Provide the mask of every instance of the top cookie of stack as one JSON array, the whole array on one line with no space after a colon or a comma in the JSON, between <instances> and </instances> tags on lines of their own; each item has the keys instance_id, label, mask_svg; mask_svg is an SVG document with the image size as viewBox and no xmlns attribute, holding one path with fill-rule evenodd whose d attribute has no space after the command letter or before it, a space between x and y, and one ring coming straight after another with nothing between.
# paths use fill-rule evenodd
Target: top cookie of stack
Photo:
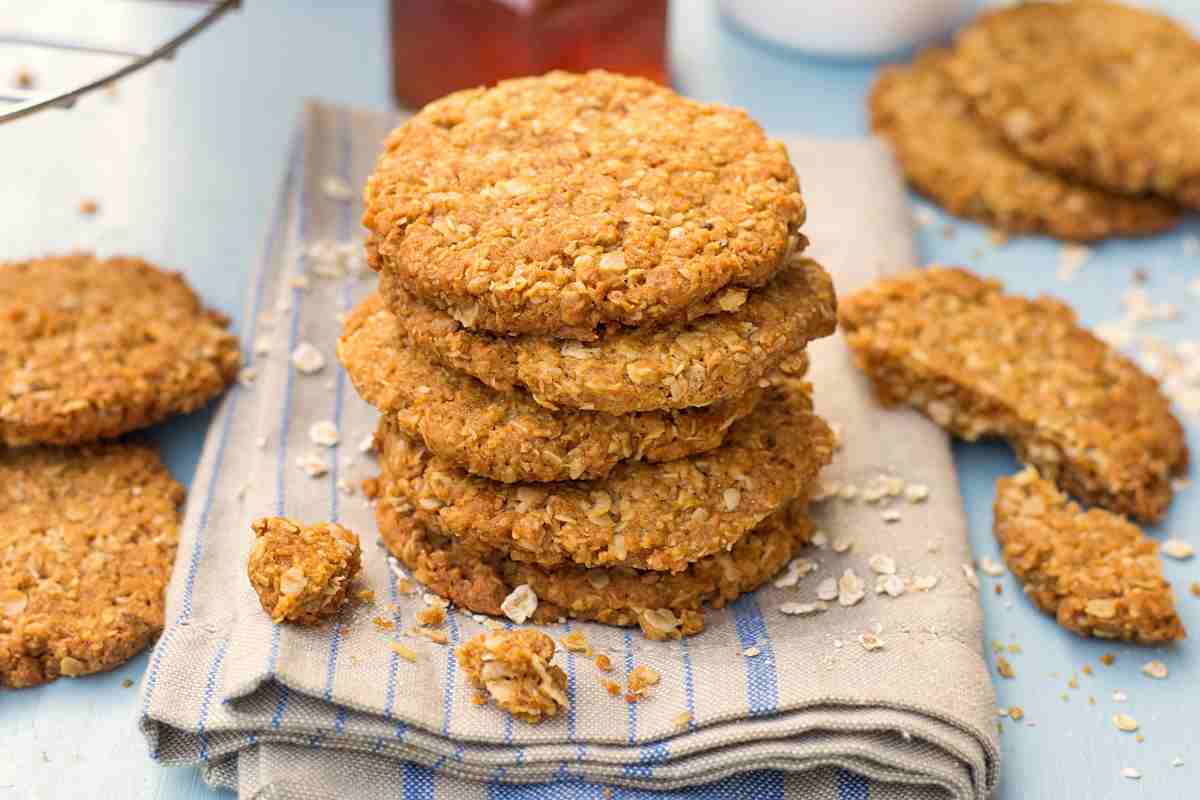
<instances>
[{"instance_id":1,"label":"top cookie of stack","mask_svg":"<svg viewBox=\"0 0 1200 800\"><path fill-rule=\"evenodd\" d=\"M369 262L427 305L444 311L470 329L503 334L536 334L590 341L607 325L647 326L696 318L741 305L747 288L762 287L805 242L798 232L805 213L796 176L781 144L770 141L742 111L687 100L649 81L596 72L583 75L559 73L504 82L495 88L460 92L432 103L388 137L383 154L366 186L364 224L371 232L367 248Z\"/></svg>"}]
</instances>

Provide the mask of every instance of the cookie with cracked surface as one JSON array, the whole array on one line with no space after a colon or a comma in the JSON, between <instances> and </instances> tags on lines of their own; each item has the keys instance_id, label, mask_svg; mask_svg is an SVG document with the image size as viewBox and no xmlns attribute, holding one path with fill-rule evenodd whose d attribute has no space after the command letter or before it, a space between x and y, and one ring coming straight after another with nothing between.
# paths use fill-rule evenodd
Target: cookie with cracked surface
<instances>
[{"instance_id":1,"label":"cookie with cracked surface","mask_svg":"<svg viewBox=\"0 0 1200 800\"><path fill-rule=\"evenodd\" d=\"M704 454L658 464L628 462L618 465L606 478L587 481L504 484L475 476L434 455L384 419L375 440L391 501L412 508L418 520L439 532L454 535L468 544L504 550L513 558L550 567L571 561L587 566L622 565L661 571L680 571L699 558L729 547L770 514L804 492L832 456L832 435L827 425L812 413L808 394L789 389L771 390L753 414L732 425L722 447Z\"/></svg>"},{"instance_id":2,"label":"cookie with cracked surface","mask_svg":"<svg viewBox=\"0 0 1200 800\"><path fill-rule=\"evenodd\" d=\"M458 648L455 654L469 682L494 700L498 707L531 724L535 724L552 717L569 706L567 694L567 674L559 667L551 663L556 647L554 640L542 632L530 629L489 631L481 633Z\"/></svg>"},{"instance_id":3,"label":"cookie with cracked surface","mask_svg":"<svg viewBox=\"0 0 1200 800\"><path fill-rule=\"evenodd\" d=\"M180 275L166 272L138 259L120 257L101 260L85 253L0 265L0 444L12 447L37 443L74 444L113 437L201 407L235 380L241 361L237 340L225 330L226 318L205 308Z\"/></svg>"},{"instance_id":4,"label":"cookie with cracked surface","mask_svg":"<svg viewBox=\"0 0 1200 800\"><path fill-rule=\"evenodd\" d=\"M534 336L501 337L466 329L450 317L418 301L385 274L379 288L398 319L403 320L408 341L440 363L469 374L498 390L513 392L514 387L525 387L537 402L550 408L566 407L617 414L708 405L741 395L761 384L778 363L813 340L830 335L836 327L836 297L830 276L813 260L798 257L767 286L739 296L739 306L726 313L655 329L610 328L595 342L584 344Z\"/></svg>"},{"instance_id":5,"label":"cookie with cracked surface","mask_svg":"<svg viewBox=\"0 0 1200 800\"><path fill-rule=\"evenodd\" d=\"M614 323L643 327L702 313L726 288L761 286L804 242L798 231L805 214L796 176L783 145L772 140L741 110L692 101L648 80L595 71L584 74L556 73L501 82L496 88L461 91L431 103L390 134L365 190L364 225L371 233L367 261L379 271L392 272L417 296L474 329L591 340L599 326Z\"/></svg>"},{"instance_id":6,"label":"cookie with cracked surface","mask_svg":"<svg viewBox=\"0 0 1200 800\"><path fill-rule=\"evenodd\" d=\"M1112 194L1072 180L1027 161L975 114L968 100L958 93L945 71L948 51L936 47L920 55L913 64L886 68L875 82L869 101L872 129L887 139L912 185L953 213L1014 234L1046 233L1061 239L1080 241L1158 233L1176 226L1180 215L1177 208L1165 200Z\"/></svg>"},{"instance_id":7,"label":"cookie with cracked surface","mask_svg":"<svg viewBox=\"0 0 1200 800\"><path fill-rule=\"evenodd\" d=\"M815 529L806 512L806 501L800 498L763 520L726 551L703 557L678 573L648 573L628 567L588 568L572 564L549 567L513 560L500 550L469 547L452 537L436 533L391 502L382 501L375 507L380 534L390 552L428 589L473 612L503 617L502 602L519 586L528 586L538 599L532 620L550 624L562 616L628 627L639 625L647 638L660 641L698 633L704 629L704 608L722 608L742 594L756 590L780 571L810 540Z\"/></svg>"},{"instance_id":8,"label":"cookie with cracked surface","mask_svg":"<svg viewBox=\"0 0 1200 800\"><path fill-rule=\"evenodd\" d=\"M630 460L669 461L719 447L729 426L752 411L764 391L755 387L741 396L703 408L644 412L618 416L604 413L566 409L552 411L536 403L524 389L500 392L465 374L433 362L421 351L406 345L399 323L376 294L364 302L348 317L337 352L360 396L390 417L401 430L420 441L433 453L476 474L502 482L571 480L605 477L617 463Z\"/></svg>"},{"instance_id":9,"label":"cookie with cracked surface","mask_svg":"<svg viewBox=\"0 0 1200 800\"><path fill-rule=\"evenodd\" d=\"M1043 610L1056 616L1060 625L1083 636L1157 644L1186 638L1184 627L1176 613L1170 584L1164 579L1158 543L1122 517L1097 508L1085 512L1032 469L1027 468L1019 474L998 480L994 511L994 532L1009 568L1024 585L1026 594Z\"/></svg>"},{"instance_id":10,"label":"cookie with cracked surface","mask_svg":"<svg viewBox=\"0 0 1200 800\"><path fill-rule=\"evenodd\" d=\"M0 631L0 686L20 688L115 668L137 654L159 635L164 622L164 593L171 574L178 538L183 487L173 480L153 449L141 444L105 443L75 449L27 448L0 451Z\"/></svg>"},{"instance_id":11,"label":"cookie with cracked surface","mask_svg":"<svg viewBox=\"0 0 1200 800\"><path fill-rule=\"evenodd\" d=\"M1113 3L1032 3L982 14L959 34L947 68L959 91L968 96L982 119L1027 159L1080 180L1122 194L1154 193L1193 208L1200 207L1200 150L1195 146L1200 105L1200 43L1182 26L1161 15Z\"/></svg>"},{"instance_id":12,"label":"cookie with cracked surface","mask_svg":"<svg viewBox=\"0 0 1200 800\"><path fill-rule=\"evenodd\" d=\"M361 549L357 535L340 525L327 522L314 525L304 525L283 517L265 517L254 521L251 526L255 539L247 562L247 574L263 609L275 623L289 622L307 626L317 625L338 613L348 599L350 586L361 568Z\"/></svg>"},{"instance_id":13,"label":"cookie with cracked surface","mask_svg":"<svg viewBox=\"0 0 1200 800\"><path fill-rule=\"evenodd\" d=\"M968 440L996 436L1008 439L1022 459L1083 501L1153 522L1161 518L1172 500L1171 478L1186 473L1189 456L1183 429L1156 380L1144 373L1136 364L1081 327L1071 307L1045 296L1033 300L1004 293L1002 285L958 268L931 267L915 270L865 288L843 301L840 320L859 367L871 377L878 398L887 405L906 403L923 411L939 425Z\"/></svg>"}]
</instances>

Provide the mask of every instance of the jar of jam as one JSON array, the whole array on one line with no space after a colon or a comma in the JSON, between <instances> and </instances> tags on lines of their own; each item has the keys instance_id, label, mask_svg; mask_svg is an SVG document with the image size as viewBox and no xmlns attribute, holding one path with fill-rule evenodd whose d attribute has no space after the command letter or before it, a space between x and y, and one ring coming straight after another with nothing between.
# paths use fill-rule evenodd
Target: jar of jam
<instances>
[{"instance_id":1,"label":"jar of jam","mask_svg":"<svg viewBox=\"0 0 1200 800\"><path fill-rule=\"evenodd\" d=\"M666 40L667 0L392 0L391 13L394 95L402 106L417 107L453 91L493 83L502 79L562 69L576 72L599 68L667 83Z\"/></svg>"}]
</instances>

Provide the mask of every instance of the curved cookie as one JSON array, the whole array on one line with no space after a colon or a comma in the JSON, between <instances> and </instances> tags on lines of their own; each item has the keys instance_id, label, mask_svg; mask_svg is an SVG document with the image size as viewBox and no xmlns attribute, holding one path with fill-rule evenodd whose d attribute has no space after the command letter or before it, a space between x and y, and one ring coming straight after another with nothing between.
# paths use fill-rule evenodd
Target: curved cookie
<instances>
[{"instance_id":1,"label":"curved cookie","mask_svg":"<svg viewBox=\"0 0 1200 800\"><path fill-rule=\"evenodd\" d=\"M419 439L431 452L476 474L504 482L568 480L606 476L618 462L630 460L669 461L719 447L729 426L750 412L763 394L757 387L739 397L704 408L641 413L619 416L598 412L567 410L551 411L539 405L525 391L499 392L471 377L433 362L422 352L406 345L398 322L376 294L359 306L347 320L337 352L360 396L383 412L405 433Z\"/></svg>"},{"instance_id":2,"label":"curved cookie","mask_svg":"<svg viewBox=\"0 0 1200 800\"><path fill-rule=\"evenodd\" d=\"M1047 296L1033 300L1005 294L999 281L984 280L963 269L934 267L912 271L867 287L846 299L841 310L843 328L859 366L871 377L878 397L887 404L906 403L922 410L938 424L970 441L986 436L1007 437L1022 458L1081 500L1148 520L1161 519L1172 498L1171 477L1185 473L1189 458L1184 431L1157 382L1128 359L1080 326L1071 308Z\"/></svg>"},{"instance_id":3,"label":"curved cookie","mask_svg":"<svg viewBox=\"0 0 1200 800\"><path fill-rule=\"evenodd\" d=\"M542 484L502 484L474 476L425 450L383 419L376 440L390 501L412 510L418 521L472 545L504 550L513 558L552 567L570 561L587 566L623 565L644 569L679 572L698 559L727 548L769 515L804 492L833 455L830 429L810 411L811 401L802 391L772 390L753 414L732 426L722 447L707 453L661 464L622 463L603 479Z\"/></svg>"},{"instance_id":4,"label":"curved cookie","mask_svg":"<svg viewBox=\"0 0 1200 800\"><path fill-rule=\"evenodd\" d=\"M1055 615L1060 625L1083 636L1134 641L1145 644L1156 644L1185 638L1184 627L1175 610L1171 586L1164 578L1158 543L1120 516L1096 508L1085 512L1029 467L1021 473L998 481L994 510L994 532L1002 548L1006 563L1025 588L1025 592L1045 612Z\"/></svg>"},{"instance_id":5,"label":"curved cookie","mask_svg":"<svg viewBox=\"0 0 1200 800\"><path fill-rule=\"evenodd\" d=\"M1200 207L1200 152L1196 119L1200 112L1200 43L1181 26L1160 15L1112 3L1031 3L983 14L960 33L947 68L958 89L971 100L982 118L1027 159L1086 182L1123 194L1155 193L1192 208Z\"/></svg>"},{"instance_id":6,"label":"curved cookie","mask_svg":"<svg viewBox=\"0 0 1200 800\"><path fill-rule=\"evenodd\" d=\"M527 584L539 600L532 620L546 624L563 616L621 626L639 625L648 638L658 640L699 633L704 627L703 607L719 608L768 582L810 540L815 528L805 513L805 501L797 500L762 521L728 550L698 560L681 573L647 573L626 567L588 569L574 564L546 567L514 561L495 549L481 553L450 537L434 533L389 502L380 502L375 510L381 537L392 554L426 587L461 607L477 613L502 616L501 603L518 586Z\"/></svg>"},{"instance_id":7,"label":"curved cookie","mask_svg":"<svg viewBox=\"0 0 1200 800\"><path fill-rule=\"evenodd\" d=\"M445 365L467 373L498 390L511 391L515 385L527 388L537 402L551 408L561 406L616 414L707 405L743 394L760 383L784 357L804 347L809 341L830 335L836 327L836 298L830 276L813 260L798 257L766 287L747 294L736 310L658 329L610 328L596 342L586 345L533 336L503 337L467 330L448 316L417 301L385 274L379 286L389 306L404 323L409 342Z\"/></svg>"},{"instance_id":8,"label":"curved cookie","mask_svg":"<svg viewBox=\"0 0 1200 800\"><path fill-rule=\"evenodd\" d=\"M0 443L11 447L36 443L71 444L107 438L200 408L235 379L241 360L236 339L225 330L226 319L205 309L180 275L162 271L138 259L116 258L101 261L85 253L0 266Z\"/></svg>"},{"instance_id":9,"label":"curved cookie","mask_svg":"<svg viewBox=\"0 0 1200 800\"><path fill-rule=\"evenodd\" d=\"M956 215L971 218L1010 233L1046 233L1062 239L1082 241L1114 236L1148 235L1173 228L1179 220L1179 210L1164 200L1111 194L1070 180L1027 162L975 114L967 100L955 90L944 69L949 53L937 47L922 54L913 64L886 68L875 83L869 101L872 129L888 139L911 184Z\"/></svg>"},{"instance_id":10,"label":"curved cookie","mask_svg":"<svg viewBox=\"0 0 1200 800\"><path fill-rule=\"evenodd\" d=\"M768 140L759 126L740 110L692 101L650 81L596 71L585 74L554 73L451 94L426 106L391 134L366 186L363 224L372 232L367 261L382 272L394 272L411 292L472 328L502 333L540 334L588 340L606 323L644 326L678 319L727 288L761 286L803 242L797 232L805 217L797 178L782 144Z\"/></svg>"},{"instance_id":11,"label":"curved cookie","mask_svg":"<svg viewBox=\"0 0 1200 800\"><path fill-rule=\"evenodd\" d=\"M176 547L184 489L171 478L154 450L144 445L109 443L76 449L30 448L0 452L0 582L0 685L16 688L112 669L136 655L160 633L164 619L164 590L170 578Z\"/></svg>"}]
</instances>

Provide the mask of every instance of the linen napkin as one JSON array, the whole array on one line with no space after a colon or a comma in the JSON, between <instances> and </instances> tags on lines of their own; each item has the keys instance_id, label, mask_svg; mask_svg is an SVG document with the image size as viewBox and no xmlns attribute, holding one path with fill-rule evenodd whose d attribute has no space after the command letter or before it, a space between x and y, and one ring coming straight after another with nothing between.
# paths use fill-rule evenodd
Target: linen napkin
<instances>
[{"instance_id":1,"label":"linen napkin","mask_svg":"<svg viewBox=\"0 0 1200 800\"><path fill-rule=\"evenodd\" d=\"M358 193L396 116L310 104L294 143L280 203L250 290L243 326L250 371L224 401L211 427L192 490L162 634L143 681L140 726L154 758L168 765L199 765L208 783L237 790L243 797L312 798L634 797L646 790L685 790L696 797L865 798L986 798L996 783L998 764L995 701L982 653L982 622L957 483L945 434L916 413L879 409L837 336L810 347L817 411L841 430L842 448L823 478L832 496L812 506L826 544L808 552L820 567L793 586L765 588L709 615L702 635L676 642L650 642L635 632L575 621L545 628L555 639L577 629L613 659L615 680L644 663L662 674L648 699L632 705L607 694L591 661L560 650L556 658L568 675L569 711L538 726L528 726L491 706L475 706L452 651L483 628L469 613L453 612L446 624L450 647L403 636L424 601L397 591L398 569L377 542L372 510L357 485L378 470L360 445L373 431L378 414L357 397L334 357L343 314L374 289L374 276L361 268ZM885 149L870 141L836 142L793 139L789 144L809 210L810 251L831 271L842 293L916 261L907 196ZM336 520L361 534L364 546L364 583L376 596L316 631L275 624L263 613L245 575L252 518L272 513L307 521ZM821 583L849 571L865 582L865 598L806 616L784 615L783 603L814 603ZM326 420L337 426L338 445L315 443L310 427ZM388 645L396 639L419 652L416 664L400 658ZM372 623L377 616L395 625L388 631Z\"/></svg>"}]
</instances>

